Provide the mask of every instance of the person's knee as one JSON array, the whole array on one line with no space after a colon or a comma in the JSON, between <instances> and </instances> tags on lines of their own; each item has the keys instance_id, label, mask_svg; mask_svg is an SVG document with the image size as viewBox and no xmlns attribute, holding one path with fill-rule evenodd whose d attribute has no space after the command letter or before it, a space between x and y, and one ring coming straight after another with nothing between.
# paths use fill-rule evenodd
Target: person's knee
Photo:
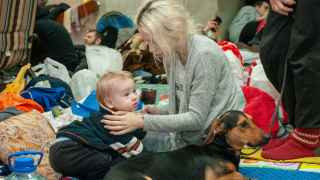
<instances>
[{"instance_id":1,"label":"person's knee","mask_svg":"<svg viewBox=\"0 0 320 180\"><path fill-rule=\"evenodd\" d=\"M61 173L62 173L61 170L62 170L60 166L61 166L61 162L58 161L62 158L61 157L59 151L59 146L56 144L54 144L50 147L49 152L49 161L51 166L56 172Z\"/></svg>"}]
</instances>

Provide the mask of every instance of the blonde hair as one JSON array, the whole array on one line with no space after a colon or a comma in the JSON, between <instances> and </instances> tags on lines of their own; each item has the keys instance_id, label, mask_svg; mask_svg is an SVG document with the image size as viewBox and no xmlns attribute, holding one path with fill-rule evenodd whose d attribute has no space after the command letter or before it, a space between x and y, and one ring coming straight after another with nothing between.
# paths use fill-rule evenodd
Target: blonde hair
<instances>
[{"instance_id":1,"label":"blonde hair","mask_svg":"<svg viewBox=\"0 0 320 180\"><path fill-rule=\"evenodd\" d=\"M132 74L130 72L124 71L111 71L102 75L100 79L98 81L96 85L96 95L97 99L102 105L106 106L105 102L105 98L106 96L110 96L111 91L113 86L115 86L114 80L124 80L129 79L133 80Z\"/></svg>"},{"instance_id":2,"label":"blonde hair","mask_svg":"<svg viewBox=\"0 0 320 180\"><path fill-rule=\"evenodd\" d=\"M162 58L165 60L175 56L178 52L179 45L182 43L186 44L184 46L179 48L185 48L184 50L187 54L187 41L188 37L196 32L194 23L189 14L181 4L174 0L146 0L140 7L137 14L136 19L136 23L144 32L148 33L151 39L151 43L155 45L161 52L163 56ZM157 59L157 57L154 58Z\"/></svg>"}]
</instances>

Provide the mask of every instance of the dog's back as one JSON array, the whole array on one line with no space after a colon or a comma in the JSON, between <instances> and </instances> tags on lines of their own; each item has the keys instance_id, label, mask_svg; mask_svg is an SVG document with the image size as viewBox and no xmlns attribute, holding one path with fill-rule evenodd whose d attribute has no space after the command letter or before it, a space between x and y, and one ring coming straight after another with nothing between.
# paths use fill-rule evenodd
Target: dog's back
<instances>
[{"instance_id":1,"label":"dog's back","mask_svg":"<svg viewBox=\"0 0 320 180\"><path fill-rule=\"evenodd\" d=\"M132 179L132 177L135 172L144 176L153 178L153 180L200 180L204 179L205 172L205 168L209 166L216 170L220 169L221 174L225 173L226 169L223 165L227 162L231 162L225 160L217 154L213 156L209 156L203 149L205 147L197 146L190 146L174 151L170 152L158 153L152 153L144 154L140 156L135 158L129 159L114 166L103 180L127 180Z\"/></svg>"},{"instance_id":2,"label":"dog's back","mask_svg":"<svg viewBox=\"0 0 320 180\"><path fill-rule=\"evenodd\" d=\"M143 178L148 177L152 177L152 180L207 180L207 173L211 173L212 179L222 179L224 178L230 180L235 179L240 180L245 179L241 174L236 171L240 161L239 153L242 147L245 145L259 146L264 140L263 131L254 125L251 119L242 112L238 111L230 111L225 113L219 118L213 121L209 129L207 137L203 146L190 145L181 149L170 152L145 154L125 161L118 164L111 168L110 172L106 176L103 180L139 180L137 179L132 179L133 175L138 174Z\"/></svg>"}]
</instances>

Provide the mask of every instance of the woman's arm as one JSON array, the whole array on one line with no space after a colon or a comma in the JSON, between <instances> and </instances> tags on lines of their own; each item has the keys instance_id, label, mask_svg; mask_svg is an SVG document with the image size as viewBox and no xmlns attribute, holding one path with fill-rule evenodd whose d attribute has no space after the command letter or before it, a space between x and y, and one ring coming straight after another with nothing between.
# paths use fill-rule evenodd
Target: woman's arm
<instances>
[{"instance_id":1,"label":"woman's arm","mask_svg":"<svg viewBox=\"0 0 320 180\"><path fill-rule=\"evenodd\" d=\"M198 62L194 68L194 75L191 86L190 102L188 106L189 111L184 113L173 115L150 115L131 112L117 112L114 114L105 116L102 121L105 125L105 128L109 129L111 134L120 135L136 130L134 129L142 128L145 130L170 132L179 131L194 131L202 129L207 120L209 114L212 109L214 102L212 102L221 76L223 77L222 70L226 60L221 52L221 56L215 55L214 49L211 49L193 56L200 59L195 60Z\"/></svg>"},{"instance_id":2,"label":"woman's arm","mask_svg":"<svg viewBox=\"0 0 320 180\"><path fill-rule=\"evenodd\" d=\"M214 52L202 52L195 56L200 58L197 64L194 68L194 75L191 86L190 102L188 106L189 111L184 113L173 115L144 115L144 128L147 132L148 130L155 131L164 131L168 132L179 131L194 131L202 129L207 119L213 104L212 100L215 95L215 90L217 87L221 74L222 65L225 60L223 59L214 59L215 55Z\"/></svg>"}]
</instances>

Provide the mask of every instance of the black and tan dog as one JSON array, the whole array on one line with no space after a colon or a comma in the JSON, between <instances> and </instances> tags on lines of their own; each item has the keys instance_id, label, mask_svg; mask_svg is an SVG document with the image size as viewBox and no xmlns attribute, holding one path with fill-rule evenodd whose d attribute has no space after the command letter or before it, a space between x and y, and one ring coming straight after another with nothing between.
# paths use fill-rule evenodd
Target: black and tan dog
<instances>
[{"instance_id":1,"label":"black and tan dog","mask_svg":"<svg viewBox=\"0 0 320 180\"><path fill-rule=\"evenodd\" d=\"M181 149L170 152L144 154L139 157L133 158L115 165L106 176L103 180L137 180L141 179L164 180L237 180L247 179L237 172L240 160L240 151L245 145L253 147L261 145L267 140L262 130L257 127L247 115L239 111L228 111L220 117L212 122L211 126L208 130L208 135L203 146L199 146L191 145Z\"/></svg>"}]
</instances>

